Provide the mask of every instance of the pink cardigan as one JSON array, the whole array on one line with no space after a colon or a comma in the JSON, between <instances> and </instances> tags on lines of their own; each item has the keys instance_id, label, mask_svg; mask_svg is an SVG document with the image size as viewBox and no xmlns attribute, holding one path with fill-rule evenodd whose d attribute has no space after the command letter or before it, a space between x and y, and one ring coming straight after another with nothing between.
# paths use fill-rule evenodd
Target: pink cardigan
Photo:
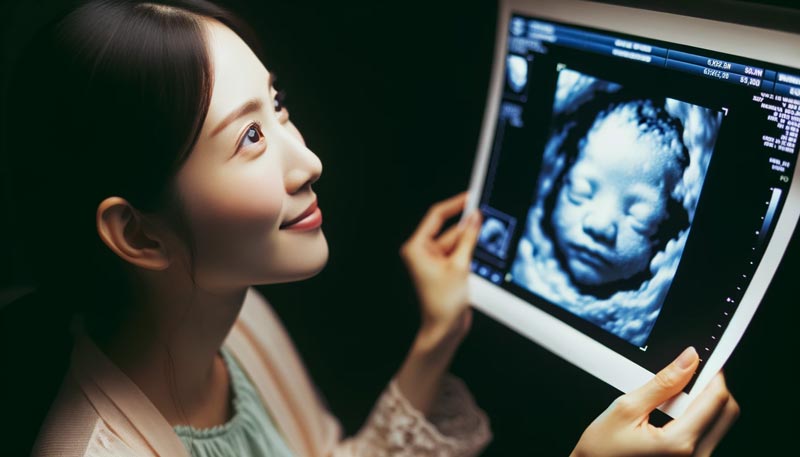
<instances>
[{"instance_id":1,"label":"pink cardigan","mask_svg":"<svg viewBox=\"0 0 800 457\"><path fill-rule=\"evenodd\" d=\"M462 382L452 377L446 378L434 407L427 418L413 408L392 381L377 402L368 420L356 436L343 440L340 424L324 407L288 335L273 310L260 294L251 288L239 317L224 344L251 380L287 443L297 456L377 457L384 456L469 456L478 454L491 438L486 415L476 406ZM171 426L144 394L120 369L116 367L82 331L78 328L69 370L39 435L32 455L38 457L61 456L155 456L188 457L188 453Z\"/></svg>"}]
</instances>

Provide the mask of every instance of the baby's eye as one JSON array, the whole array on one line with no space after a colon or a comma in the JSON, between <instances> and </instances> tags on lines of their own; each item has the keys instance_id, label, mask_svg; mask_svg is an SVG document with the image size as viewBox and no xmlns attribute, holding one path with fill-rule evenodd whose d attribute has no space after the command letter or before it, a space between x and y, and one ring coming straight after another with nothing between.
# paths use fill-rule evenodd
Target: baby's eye
<instances>
[{"instance_id":1,"label":"baby's eye","mask_svg":"<svg viewBox=\"0 0 800 457\"><path fill-rule=\"evenodd\" d=\"M567 196L572 202L578 204L592 197L593 193L593 189L591 184L588 180L580 178L576 179L569 178L567 182Z\"/></svg>"},{"instance_id":2,"label":"baby's eye","mask_svg":"<svg viewBox=\"0 0 800 457\"><path fill-rule=\"evenodd\" d=\"M256 144L263 139L263 134L261 130L260 125L256 123L252 123L245 132L244 136L240 142L237 150L251 145Z\"/></svg>"}]
</instances>

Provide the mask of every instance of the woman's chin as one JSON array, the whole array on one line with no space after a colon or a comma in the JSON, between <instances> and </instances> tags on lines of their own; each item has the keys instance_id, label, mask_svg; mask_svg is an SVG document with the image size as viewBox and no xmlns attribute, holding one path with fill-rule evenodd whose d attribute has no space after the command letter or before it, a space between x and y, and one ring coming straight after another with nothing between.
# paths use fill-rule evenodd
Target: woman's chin
<instances>
[{"instance_id":1,"label":"woman's chin","mask_svg":"<svg viewBox=\"0 0 800 457\"><path fill-rule=\"evenodd\" d=\"M263 284L273 284L294 282L308 279L313 277L320 273L327 264L329 257L329 251L327 243L323 236L314 248L293 256L287 260L287 264L282 266L278 271L274 272Z\"/></svg>"},{"instance_id":2,"label":"woman's chin","mask_svg":"<svg viewBox=\"0 0 800 457\"><path fill-rule=\"evenodd\" d=\"M324 269L327 264L328 258L328 254L326 251L324 258L320 259L316 264L310 266L310 268L302 272L295 278L290 281L298 281L302 280L309 279L317 275Z\"/></svg>"}]
</instances>

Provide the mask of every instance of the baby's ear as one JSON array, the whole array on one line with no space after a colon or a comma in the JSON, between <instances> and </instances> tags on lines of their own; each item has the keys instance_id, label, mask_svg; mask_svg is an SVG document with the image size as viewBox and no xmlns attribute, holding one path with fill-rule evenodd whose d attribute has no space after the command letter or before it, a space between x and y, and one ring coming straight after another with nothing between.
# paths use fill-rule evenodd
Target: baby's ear
<instances>
[{"instance_id":1,"label":"baby's ear","mask_svg":"<svg viewBox=\"0 0 800 457\"><path fill-rule=\"evenodd\" d=\"M102 240L114 253L127 262L139 267L150 270L164 270L169 266L170 262L164 238L150 221L123 198L114 196L106 198L98 205L96 217L96 224L99 236Z\"/></svg>"}]
</instances>

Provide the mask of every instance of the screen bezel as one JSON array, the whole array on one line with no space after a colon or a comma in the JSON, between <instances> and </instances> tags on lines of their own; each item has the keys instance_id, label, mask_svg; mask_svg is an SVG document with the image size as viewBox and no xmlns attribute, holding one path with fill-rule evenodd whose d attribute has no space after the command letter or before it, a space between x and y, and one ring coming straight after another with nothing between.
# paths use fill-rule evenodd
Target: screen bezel
<instances>
[{"instance_id":1,"label":"screen bezel","mask_svg":"<svg viewBox=\"0 0 800 457\"><path fill-rule=\"evenodd\" d=\"M800 69L800 53L795 52L800 35L730 23L615 5L575 0L546 0L540 1L500 0L492 74L479 144L472 175L466 214L477 207L486 176L503 88L509 21L513 13L706 49ZM470 276L470 297L474 307L623 392L629 392L646 382L655 374L556 318L472 272ZM800 211L800 170L796 166L784 206L760 263L717 347L702 367L692 388L658 408L674 418L682 414L694 398L723 366L742 336L760 303L791 239Z\"/></svg>"}]
</instances>

